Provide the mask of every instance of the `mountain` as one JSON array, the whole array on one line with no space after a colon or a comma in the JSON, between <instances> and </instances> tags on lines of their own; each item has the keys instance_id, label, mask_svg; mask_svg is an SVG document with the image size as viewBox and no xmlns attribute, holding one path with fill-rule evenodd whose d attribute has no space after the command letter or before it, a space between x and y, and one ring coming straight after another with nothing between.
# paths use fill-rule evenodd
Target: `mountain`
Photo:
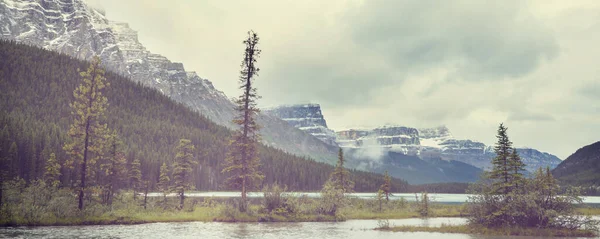
<instances>
[{"instance_id":1,"label":"mountain","mask_svg":"<svg viewBox=\"0 0 600 239\"><path fill-rule=\"evenodd\" d=\"M436 128L420 129L419 131L421 134L421 155L424 157L431 155L449 160L456 160L476 166L483 169L491 169L491 159L496 156L492 146L488 146L480 142L469 140L463 140L455 139L450 132L444 125ZM517 148L517 151L526 165L526 170L532 172L541 167L543 168L547 167L554 168L562 161L559 158L551 154L543 152L530 148Z\"/></svg>"},{"instance_id":2,"label":"mountain","mask_svg":"<svg viewBox=\"0 0 600 239\"><path fill-rule=\"evenodd\" d=\"M272 115L285 121L290 125L314 136L320 140L328 144L328 145L337 146L336 139L336 135L333 130L329 129L321 111L320 105L316 104L304 104L300 105L284 105L272 108L261 109L265 114Z\"/></svg>"},{"instance_id":3,"label":"mountain","mask_svg":"<svg viewBox=\"0 0 600 239\"><path fill-rule=\"evenodd\" d=\"M402 167L401 163L408 163L408 161L397 161L398 153L419 158L434 168L433 162L443 167L436 167L442 170L448 165L440 164L439 160L456 164L460 162L460 167L468 171L468 176L455 178L449 177L439 177L439 180L454 180L458 182L478 179L479 170L466 169L465 165L471 165L481 169L487 170L491 168L491 161L495 156L492 146L488 146L483 143L466 139L456 139L447 127L443 126L419 129L403 126L384 126L371 129L353 129L337 131L332 135L333 130L328 128L319 104L300 104L298 105L285 105L263 110L268 114L279 117L289 124L313 135L330 145L335 145L333 141L348 151L349 166L355 167L363 170L379 172L379 168L392 167ZM561 161L557 156L529 148L518 148L517 150L526 165L526 169L531 172L540 167L556 167ZM422 183L421 175L407 176L413 173L404 172L393 175L407 179L411 183ZM414 165L407 165L403 168L415 168ZM384 156L386 160L380 161ZM387 166L384 161L391 164Z\"/></svg>"},{"instance_id":4,"label":"mountain","mask_svg":"<svg viewBox=\"0 0 600 239\"><path fill-rule=\"evenodd\" d=\"M234 105L223 92L217 90L209 80L201 78L197 73L186 71L182 63L172 62L165 57L148 51L138 40L137 32L129 27L127 23L114 22L107 19L103 11L90 7L82 0L1 0L0 5L0 38L28 44L63 53L86 61L97 54L108 69L128 77L134 81L155 89L174 100L187 106L219 124L230 128L234 126L231 121L235 114ZM335 162L335 149L306 133L293 127L276 117L260 114L257 121L263 126L261 130L264 143L297 155L310 157L320 161L331 163Z\"/></svg>"},{"instance_id":5,"label":"mountain","mask_svg":"<svg viewBox=\"0 0 600 239\"><path fill-rule=\"evenodd\" d=\"M337 132L337 138L338 142L342 147L351 148L381 148L395 152L399 152L410 155L417 155L419 151L419 147L420 143L418 129L400 126L384 126L378 128L366 130L360 130L352 129Z\"/></svg>"},{"instance_id":6,"label":"mountain","mask_svg":"<svg viewBox=\"0 0 600 239\"><path fill-rule=\"evenodd\" d=\"M554 176L558 178L558 180L565 184L581 186L591 186L600 187L600 141L579 149L556 167L552 172Z\"/></svg>"},{"instance_id":7,"label":"mountain","mask_svg":"<svg viewBox=\"0 0 600 239\"><path fill-rule=\"evenodd\" d=\"M347 157L348 166L362 170L370 171L380 173L387 171L394 177L402 178L411 184L421 184L447 182L473 182L479 179L479 175L484 171L474 166L454 160L443 160L439 158L432 158L422 159L415 155L409 155L402 153L386 150L374 152L368 152L361 148L345 148L345 153Z\"/></svg>"},{"instance_id":8,"label":"mountain","mask_svg":"<svg viewBox=\"0 0 600 239\"><path fill-rule=\"evenodd\" d=\"M12 177L19 177L29 181L43 177L45 164L50 154L54 153L62 165L68 157L62 147L68 139L67 132L72 120L69 104L74 98L73 91L82 82L78 69L88 69L88 63L65 55L31 46L0 40L0 116L0 171L6 172ZM197 164L192 173L194 187L200 190L222 190L222 183L228 175L221 174L222 164L225 157L230 130L215 123L180 103L174 101L157 90L132 81L116 73L108 71L106 77L109 85L102 94L107 97L106 124L116 131L123 142L123 148L128 164L135 159L141 160L141 172L144 180L148 180L153 188L158 180L159 169L162 163L172 164L176 145L181 138L190 139L196 147L194 153ZM278 182L287 185L290 190L314 191L320 189L333 169L332 165L304 159L264 145L259 145L259 155L261 162L260 170L265 174L264 184ZM352 170L351 177L356 183L355 191L374 191L383 183L382 175ZM73 185L77 180L76 175L78 168L70 169L63 166L61 180L64 186ZM394 187L398 190L404 190L408 185L403 181L394 178ZM120 182L125 188L129 182Z\"/></svg>"}]
</instances>

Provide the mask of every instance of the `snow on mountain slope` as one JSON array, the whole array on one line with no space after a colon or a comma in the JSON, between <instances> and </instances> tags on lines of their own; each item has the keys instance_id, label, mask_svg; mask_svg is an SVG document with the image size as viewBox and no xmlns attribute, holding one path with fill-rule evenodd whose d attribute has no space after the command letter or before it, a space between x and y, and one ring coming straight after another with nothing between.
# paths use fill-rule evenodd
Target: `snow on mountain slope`
<instances>
[{"instance_id":1,"label":"snow on mountain slope","mask_svg":"<svg viewBox=\"0 0 600 239\"><path fill-rule=\"evenodd\" d=\"M215 88L209 80L202 78L194 72L186 71L182 63L172 62L165 57L148 51L138 40L137 32L129 27L127 23L113 22L106 18L104 12L90 7L83 0L0 0L0 38L28 44L59 52L81 59L89 60L92 56L97 55L108 69L123 74L144 85L155 88L176 101L186 105L219 124L229 127L234 127L231 121L235 115L234 106L227 96ZM334 162L336 150L309 134L288 125L276 117L260 114L258 120L263 127L261 133L265 144L299 155L311 157L319 161Z\"/></svg>"}]
</instances>

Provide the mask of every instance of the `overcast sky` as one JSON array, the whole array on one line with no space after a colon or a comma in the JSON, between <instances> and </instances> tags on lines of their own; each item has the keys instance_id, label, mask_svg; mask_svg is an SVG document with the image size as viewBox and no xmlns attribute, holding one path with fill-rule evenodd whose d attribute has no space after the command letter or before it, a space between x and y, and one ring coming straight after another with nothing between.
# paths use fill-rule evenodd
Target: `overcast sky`
<instances>
[{"instance_id":1,"label":"overcast sky","mask_svg":"<svg viewBox=\"0 0 600 239\"><path fill-rule=\"evenodd\" d=\"M243 49L242 41L247 30L254 29L259 35L263 53L258 62L262 72L256 81L263 106L298 103L319 103L330 128L335 130L391 124L418 127L448 126L456 138L477 140L489 144L495 143L495 130L501 121L509 127L509 136L516 146L527 146L565 158L579 148L600 140L600 38L600 1L566 1L562 0L516 1L350 0L275 0L253 1L189 0L89 0L105 9L109 19L127 22L139 33L139 39L150 51L164 55L173 61L183 62L187 70L197 72L231 97L238 95L237 80Z\"/></svg>"}]
</instances>

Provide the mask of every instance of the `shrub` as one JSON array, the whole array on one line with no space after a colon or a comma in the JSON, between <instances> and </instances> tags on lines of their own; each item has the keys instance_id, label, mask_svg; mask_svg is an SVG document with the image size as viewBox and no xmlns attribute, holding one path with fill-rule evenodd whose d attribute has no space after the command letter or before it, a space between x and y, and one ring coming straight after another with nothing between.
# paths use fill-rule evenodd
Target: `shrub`
<instances>
[{"instance_id":1,"label":"shrub","mask_svg":"<svg viewBox=\"0 0 600 239\"><path fill-rule=\"evenodd\" d=\"M266 211L270 213L275 210L278 210L281 214L284 210L279 208L284 208L286 203L287 199L283 194L287 191L287 186L281 186L276 183L274 184L265 186L263 190L264 196L263 202L263 206Z\"/></svg>"}]
</instances>

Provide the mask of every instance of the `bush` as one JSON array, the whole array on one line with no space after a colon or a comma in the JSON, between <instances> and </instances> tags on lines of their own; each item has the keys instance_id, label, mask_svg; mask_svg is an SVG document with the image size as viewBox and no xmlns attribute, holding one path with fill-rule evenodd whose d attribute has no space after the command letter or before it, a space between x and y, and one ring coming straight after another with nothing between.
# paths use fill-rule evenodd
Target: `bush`
<instances>
[{"instance_id":1,"label":"bush","mask_svg":"<svg viewBox=\"0 0 600 239\"><path fill-rule=\"evenodd\" d=\"M471 189L475 195L469 198L468 209L470 216L468 221L472 224L488 227L516 226L527 227L576 229L582 228L594 230L598 230L598 222L594 222L591 218L576 214L575 209L575 204L581 204L582 202L580 191L575 188L569 189L563 195L559 194L560 189L557 182L549 172L545 172L540 169L535 174L533 178L523 180L520 187L506 194L495 194L491 192L489 182L482 182L473 186Z\"/></svg>"},{"instance_id":2,"label":"bush","mask_svg":"<svg viewBox=\"0 0 600 239\"><path fill-rule=\"evenodd\" d=\"M283 212L288 212L284 208L286 204L287 198L283 194L287 191L287 186L281 186L276 183L274 184L265 186L263 190L264 194L263 205L264 209L269 213L276 210L281 214Z\"/></svg>"}]
</instances>

